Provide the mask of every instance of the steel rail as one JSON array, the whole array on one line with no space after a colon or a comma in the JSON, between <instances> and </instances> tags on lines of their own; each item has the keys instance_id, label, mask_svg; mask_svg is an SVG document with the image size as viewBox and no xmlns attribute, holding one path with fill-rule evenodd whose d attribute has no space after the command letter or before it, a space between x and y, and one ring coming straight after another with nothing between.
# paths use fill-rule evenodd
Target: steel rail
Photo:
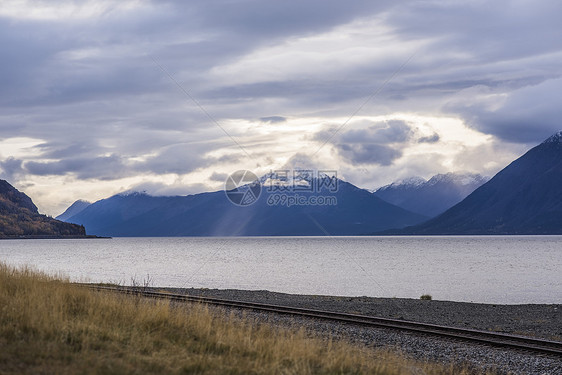
<instances>
[{"instance_id":1,"label":"steel rail","mask_svg":"<svg viewBox=\"0 0 562 375\"><path fill-rule=\"evenodd\" d=\"M562 342L509 334L431 324L387 318L320 310L260 303L178 294L151 291L145 289L101 286L89 284L80 284L96 290L103 290L153 298L165 299L173 301L202 303L219 306L230 307L313 318L380 328L385 328L412 332L498 347L512 349L516 349L551 355L562 356Z\"/></svg>"}]
</instances>

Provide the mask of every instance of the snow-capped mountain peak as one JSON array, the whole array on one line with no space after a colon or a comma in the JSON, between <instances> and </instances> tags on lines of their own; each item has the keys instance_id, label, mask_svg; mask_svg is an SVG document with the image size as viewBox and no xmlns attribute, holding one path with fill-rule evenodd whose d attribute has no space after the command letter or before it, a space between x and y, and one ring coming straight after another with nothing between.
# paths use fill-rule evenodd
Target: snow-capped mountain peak
<instances>
[{"instance_id":1,"label":"snow-capped mountain peak","mask_svg":"<svg viewBox=\"0 0 562 375\"><path fill-rule=\"evenodd\" d=\"M432 177L428 182L429 185L432 185L440 183L452 183L452 184L465 186L468 185L481 184L487 181L488 179L478 174L468 173L454 173L450 172L445 174L438 174Z\"/></svg>"},{"instance_id":2,"label":"snow-capped mountain peak","mask_svg":"<svg viewBox=\"0 0 562 375\"><path fill-rule=\"evenodd\" d=\"M145 196L149 196L149 195L146 190L141 191L131 190L127 190L119 193L115 195L121 197L134 197Z\"/></svg>"},{"instance_id":3,"label":"snow-capped mountain peak","mask_svg":"<svg viewBox=\"0 0 562 375\"><path fill-rule=\"evenodd\" d=\"M387 185L381 187L377 189L372 190L372 192L380 191L384 191L384 190L402 187L415 187L420 186L428 182L424 179L416 176L417 177L411 177L399 180Z\"/></svg>"},{"instance_id":4,"label":"snow-capped mountain peak","mask_svg":"<svg viewBox=\"0 0 562 375\"><path fill-rule=\"evenodd\" d=\"M562 143L562 130L561 130L551 136L544 141L543 144L550 143Z\"/></svg>"},{"instance_id":5,"label":"snow-capped mountain peak","mask_svg":"<svg viewBox=\"0 0 562 375\"><path fill-rule=\"evenodd\" d=\"M432 177L427 181L418 177L411 178L398 181L375 190L373 193L380 198L394 204L411 211L425 215L430 217L435 216L456 204L477 188L486 182L488 179L478 174L466 173L447 173L445 174L438 174Z\"/></svg>"}]
</instances>

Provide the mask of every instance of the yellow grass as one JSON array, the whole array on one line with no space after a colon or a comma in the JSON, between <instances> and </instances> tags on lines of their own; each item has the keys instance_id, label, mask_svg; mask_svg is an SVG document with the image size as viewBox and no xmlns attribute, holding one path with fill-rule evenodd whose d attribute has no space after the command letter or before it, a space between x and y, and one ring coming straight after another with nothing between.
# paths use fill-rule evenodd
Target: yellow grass
<instances>
[{"instance_id":1,"label":"yellow grass","mask_svg":"<svg viewBox=\"0 0 562 375\"><path fill-rule=\"evenodd\" d=\"M145 374L150 373L195 374L447 374L467 372L431 364L413 362L389 353L313 337L303 330L282 329L231 316L224 316L201 305L172 306L166 302L92 291L25 268L15 269L0 263L0 374Z\"/></svg>"}]
</instances>

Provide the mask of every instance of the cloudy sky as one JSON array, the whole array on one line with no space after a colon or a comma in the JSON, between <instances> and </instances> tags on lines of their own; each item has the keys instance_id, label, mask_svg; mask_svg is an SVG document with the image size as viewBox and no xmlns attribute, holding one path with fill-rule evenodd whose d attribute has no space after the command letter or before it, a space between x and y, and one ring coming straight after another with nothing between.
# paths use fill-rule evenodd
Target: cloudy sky
<instances>
[{"instance_id":1,"label":"cloudy sky","mask_svg":"<svg viewBox=\"0 0 562 375\"><path fill-rule=\"evenodd\" d=\"M464 171L492 175L515 158L562 127L562 30L560 1L334 1L330 0L104 1L0 1L0 175L32 197L43 213L57 215L79 197L93 201L127 190L144 190L153 194L186 194L221 188L228 173L246 168L259 174L288 167L330 169L356 185L371 189L409 176L429 177L437 173Z\"/></svg>"}]
</instances>

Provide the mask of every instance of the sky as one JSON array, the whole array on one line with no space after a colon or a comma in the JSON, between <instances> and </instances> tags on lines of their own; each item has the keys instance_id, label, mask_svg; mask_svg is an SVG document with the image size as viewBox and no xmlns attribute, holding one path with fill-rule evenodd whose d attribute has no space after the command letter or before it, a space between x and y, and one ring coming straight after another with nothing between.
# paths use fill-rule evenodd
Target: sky
<instances>
[{"instance_id":1,"label":"sky","mask_svg":"<svg viewBox=\"0 0 562 375\"><path fill-rule=\"evenodd\" d=\"M157 195L191 194L223 188L227 175L243 168L260 175L280 169L303 168L337 171L338 177L369 190L413 175L428 178L437 173L468 172L491 176L532 147L562 128L562 62L562 1L334 1L330 0L102 1L51 1L1 0L0 11L0 176L30 196L43 214L57 215L78 198L94 201L125 191L143 191Z\"/></svg>"}]
</instances>

